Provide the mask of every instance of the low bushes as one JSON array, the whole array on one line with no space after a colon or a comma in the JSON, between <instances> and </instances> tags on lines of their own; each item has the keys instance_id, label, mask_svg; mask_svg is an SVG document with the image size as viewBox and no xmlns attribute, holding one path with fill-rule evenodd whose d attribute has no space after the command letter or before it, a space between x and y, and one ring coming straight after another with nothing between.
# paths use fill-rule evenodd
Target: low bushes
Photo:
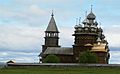
<instances>
[{"instance_id":1,"label":"low bushes","mask_svg":"<svg viewBox=\"0 0 120 74\"><path fill-rule=\"evenodd\" d=\"M98 62L98 58L96 54L89 52L91 51L85 51L87 52L82 52L84 53L80 54L79 59L79 63L97 63Z\"/></svg>"},{"instance_id":2,"label":"low bushes","mask_svg":"<svg viewBox=\"0 0 120 74\"><path fill-rule=\"evenodd\" d=\"M60 59L55 55L51 55L53 54L49 55L42 61L45 63L59 63L60 61Z\"/></svg>"}]
</instances>

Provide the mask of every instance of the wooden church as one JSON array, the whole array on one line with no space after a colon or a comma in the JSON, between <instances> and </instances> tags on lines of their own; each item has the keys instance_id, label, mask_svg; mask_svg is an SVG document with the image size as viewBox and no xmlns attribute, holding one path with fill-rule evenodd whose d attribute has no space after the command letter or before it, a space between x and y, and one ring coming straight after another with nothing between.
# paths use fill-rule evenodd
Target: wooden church
<instances>
[{"instance_id":1,"label":"wooden church","mask_svg":"<svg viewBox=\"0 0 120 74\"><path fill-rule=\"evenodd\" d=\"M109 52L108 43L106 39L105 41L105 35L104 37L103 31L101 27L98 27L98 23L97 23L95 14L93 12L91 8L91 12L87 15L86 15L85 19L82 23L82 24L75 25L75 30L73 35L74 37L74 44L73 46L68 48L69 47L63 47L59 46L59 33L54 17L53 13L52 13L50 21L47 28L45 32L45 43L46 44L42 45L42 51L39 56L40 57L41 57L40 61L43 61L49 54L53 54L59 57L60 59L60 63L77 63L79 60L79 55L83 52L88 50L88 49L92 52L90 53L95 53L99 58L99 62L97 63L104 64L108 64L110 55Z\"/></svg>"}]
</instances>

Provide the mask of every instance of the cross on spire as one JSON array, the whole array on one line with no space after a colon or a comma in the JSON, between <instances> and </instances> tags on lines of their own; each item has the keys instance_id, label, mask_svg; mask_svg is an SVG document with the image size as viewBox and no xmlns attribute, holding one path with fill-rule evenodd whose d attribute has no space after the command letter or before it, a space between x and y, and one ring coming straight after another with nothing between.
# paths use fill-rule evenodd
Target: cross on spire
<instances>
[{"instance_id":1,"label":"cross on spire","mask_svg":"<svg viewBox=\"0 0 120 74\"><path fill-rule=\"evenodd\" d=\"M85 18L86 16L85 20L87 23L87 10L85 13Z\"/></svg>"},{"instance_id":2,"label":"cross on spire","mask_svg":"<svg viewBox=\"0 0 120 74\"><path fill-rule=\"evenodd\" d=\"M76 25L78 25L78 18L76 18Z\"/></svg>"},{"instance_id":3,"label":"cross on spire","mask_svg":"<svg viewBox=\"0 0 120 74\"><path fill-rule=\"evenodd\" d=\"M81 22L81 17L79 17L79 25Z\"/></svg>"},{"instance_id":4,"label":"cross on spire","mask_svg":"<svg viewBox=\"0 0 120 74\"><path fill-rule=\"evenodd\" d=\"M91 13L92 11L93 5L91 5Z\"/></svg>"},{"instance_id":5,"label":"cross on spire","mask_svg":"<svg viewBox=\"0 0 120 74\"><path fill-rule=\"evenodd\" d=\"M52 12L51 16L54 16L53 9Z\"/></svg>"},{"instance_id":6,"label":"cross on spire","mask_svg":"<svg viewBox=\"0 0 120 74\"><path fill-rule=\"evenodd\" d=\"M87 17L87 10L85 13L85 17Z\"/></svg>"}]
</instances>

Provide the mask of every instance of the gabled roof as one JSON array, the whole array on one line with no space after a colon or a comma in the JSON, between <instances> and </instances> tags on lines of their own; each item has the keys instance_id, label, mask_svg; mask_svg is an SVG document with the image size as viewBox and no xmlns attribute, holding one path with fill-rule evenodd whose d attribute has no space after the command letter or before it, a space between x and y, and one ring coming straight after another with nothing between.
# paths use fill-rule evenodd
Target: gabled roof
<instances>
[{"instance_id":1,"label":"gabled roof","mask_svg":"<svg viewBox=\"0 0 120 74\"><path fill-rule=\"evenodd\" d=\"M55 21L53 13L52 13L51 17L52 16L48 25L48 26L46 30L46 32L59 32Z\"/></svg>"},{"instance_id":2,"label":"gabled roof","mask_svg":"<svg viewBox=\"0 0 120 74\"><path fill-rule=\"evenodd\" d=\"M73 48L61 47L48 47L44 53L42 54L55 54L68 55L73 55Z\"/></svg>"},{"instance_id":3,"label":"gabled roof","mask_svg":"<svg viewBox=\"0 0 120 74\"><path fill-rule=\"evenodd\" d=\"M11 60L6 63L15 63L15 62Z\"/></svg>"}]
</instances>

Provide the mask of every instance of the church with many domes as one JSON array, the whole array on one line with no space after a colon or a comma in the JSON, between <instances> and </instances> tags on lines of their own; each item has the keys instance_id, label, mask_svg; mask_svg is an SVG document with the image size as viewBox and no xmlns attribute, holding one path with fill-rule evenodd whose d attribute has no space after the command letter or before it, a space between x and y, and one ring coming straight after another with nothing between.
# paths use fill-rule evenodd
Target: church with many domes
<instances>
[{"instance_id":1,"label":"church with many domes","mask_svg":"<svg viewBox=\"0 0 120 74\"><path fill-rule=\"evenodd\" d=\"M84 52L88 50L90 50L90 52L96 54L99 59L98 63L103 64L108 64L109 62L109 56L110 58L108 43L106 39L105 41L105 35L103 33L103 29L100 27L97 26L99 25L97 21L96 22L96 17L92 10L92 8L90 12L90 13L86 15L85 20L81 23L83 24L78 23L80 24L75 25L74 29L74 34L71 36L74 36L74 45L71 46L73 47L61 47L59 44L59 35L60 31L59 33L54 17L54 14L52 13L50 21L47 28L45 32L45 38L44 36L45 41L43 46L42 44L42 51L39 56L40 57L41 57L40 61L42 61L43 63L43 61L48 55L53 54L57 56L60 60L60 63L78 63L79 59L79 56Z\"/></svg>"}]
</instances>

